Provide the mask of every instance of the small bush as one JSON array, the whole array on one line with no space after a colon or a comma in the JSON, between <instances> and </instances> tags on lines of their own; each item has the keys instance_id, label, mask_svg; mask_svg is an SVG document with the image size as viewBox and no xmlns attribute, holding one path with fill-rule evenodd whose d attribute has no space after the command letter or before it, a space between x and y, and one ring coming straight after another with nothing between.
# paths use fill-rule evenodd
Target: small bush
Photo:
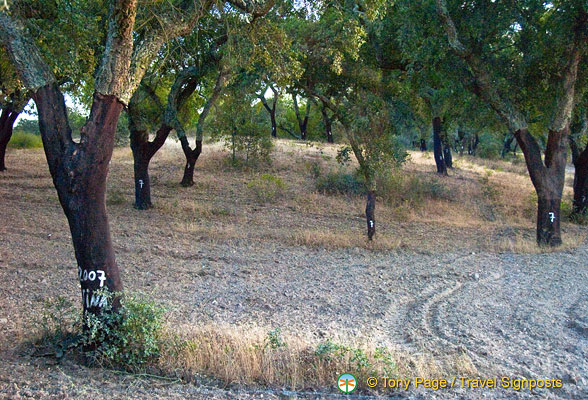
<instances>
[{"instance_id":1,"label":"small bush","mask_svg":"<svg viewBox=\"0 0 588 400\"><path fill-rule=\"evenodd\" d=\"M377 188L378 186L378 194L388 203L397 206L402 205L406 205L410 208L417 208L423 206L426 199L452 201L451 193L448 187L436 177L430 178L424 178L414 174L409 175L401 173L399 171L393 170L382 176L378 177Z\"/></svg>"},{"instance_id":2,"label":"small bush","mask_svg":"<svg viewBox=\"0 0 588 400\"><path fill-rule=\"evenodd\" d=\"M323 193L332 194L355 195L365 194L366 190L364 181L357 173L353 174L347 173L342 170L339 170L335 172L329 172L328 174L317 177L315 182L316 190Z\"/></svg>"},{"instance_id":3,"label":"small bush","mask_svg":"<svg viewBox=\"0 0 588 400\"><path fill-rule=\"evenodd\" d=\"M121 307L118 313L113 313L109 307L105 307L103 313L99 315L87 315L85 323L88 328L83 335L83 343L89 347L95 347L89 354L96 361L131 370L138 370L149 362L154 360L159 356L164 320L165 309L151 301L134 294L126 294L121 300ZM109 297L108 304L111 304L111 294L102 294Z\"/></svg>"},{"instance_id":4,"label":"small bush","mask_svg":"<svg viewBox=\"0 0 588 400\"><path fill-rule=\"evenodd\" d=\"M42 148L43 146L42 140L40 136L31 133L15 131L13 134L9 143L8 142L8 147L13 148L25 149L34 148Z\"/></svg>"},{"instance_id":5,"label":"small bush","mask_svg":"<svg viewBox=\"0 0 588 400\"><path fill-rule=\"evenodd\" d=\"M257 178L251 181L247 185L259 202L270 202L283 195L286 187L281 178L268 174L264 174Z\"/></svg>"}]
</instances>

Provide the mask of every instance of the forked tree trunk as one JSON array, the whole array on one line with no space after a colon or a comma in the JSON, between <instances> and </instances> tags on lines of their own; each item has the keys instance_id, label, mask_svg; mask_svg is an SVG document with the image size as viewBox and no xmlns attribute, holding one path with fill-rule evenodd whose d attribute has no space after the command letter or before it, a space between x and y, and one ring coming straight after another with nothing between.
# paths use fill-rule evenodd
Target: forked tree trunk
<instances>
[{"instance_id":1,"label":"forked tree trunk","mask_svg":"<svg viewBox=\"0 0 588 400\"><path fill-rule=\"evenodd\" d=\"M443 155L441 135L442 126L440 117L434 117L433 122L433 130L434 152L434 156L438 174L447 175L447 170Z\"/></svg>"},{"instance_id":2,"label":"forked tree trunk","mask_svg":"<svg viewBox=\"0 0 588 400\"><path fill-rule=\"evenodd\" d=\"M538 197L537 220L537 243L541 246L558 246L562 244L560 226L560 208L565 178L565 169L567 157L568 133L569 127L567 124L561 132L550 131L546 148L545 161L542 160L539 146L529 133L527 128L520 129L514 134L525 156L527 168Z\"/></svg>"},{"instance_id":3,"label":"forked tree trunk","mask_svg":"<svg viewBox=\"0 0 588 400\"><path fill-rule=\"evenodd\" d=\"M372 240L374 236L376 231L375 220L375 215L376 195L375 190L368 190L367 196L366 211L367 230L368 240Z\"/></svg>"},{"instance_id":4,"label":"forked tree trunk","mask_svg":"<svg viewBox=\"0 0 588 400\"><path fill-rule=\"evenodd\" d=\"M10 107L6 107L8 108L3 109L0 117L0 171L6 171L5 160L5 155L7 146L12 136L14 123L20 113L15 111Z\"/></svg>"},{"instance_id":5,"label":"forked tree trunk","mask_svg":"<svg viewBox=\"0 0 588 400\"><path fill-rule=\"evenodd\" d=\"M150 161L163 145L172 129L169 125L163 123L156 133L153 140L149 142L149 136L146 131L138 129L136 124L137 114L139 111L133 99L131 99L128 113L130 136L130 145L133 153L134 169L135 199L134 207L139 210L146 210L153 207L151 198L149 168Z\"/></svg>"},{"instance_id":6,"label":"forked tree trunk","mask_svg":"<svg viewBox=\"0 0 588 400\"><path fill-rule=\"evenodd\" d=\"M107 298L99 291L106 290L116 293L122 291L122 284L113 249L109 228L105 202L106 180L109 164L112 154L117 123L123 104L114 96L95 95L88 122L82 129L84 140L78 144L71 141L71 130L68 123L64 98L55 84L39 88L33 95L39 114L39 125L50 170L62 207L68 220L78 266L78 275L80 282L84 312L97 313L107 304ZM118 306L118 298L111 304L115 310Z\"/></svg>"},{"instance_id":7,"label":"forked tree trunk","mask_svg":"<svg viewBox=\"0 0 588 400\"><path fill-rule=\"evenodd\" d=\"M305 113L304 117L301 116L297 99L297 95L294 93L292 93L292 97L296 116L299 127L300 133L300 140L307 140L307 128L311 105L309 99L307 99Z\"/></svg>"},{"instance_id":8,"label":"forked tree trunk","mask_svg":"<svg viewBox=\"0 0 588 400\"><path fill-rule=\"evenodd\" d=\"M501 154L501 158L505 158L507 154L511 151L511 146L514 140L514 136L509 133L508 133L504 140L503 147ZM515 144L515 151L516 149L516 142Z\"/></svg>"},{"instance_id":9,"label":"forked tree trunk","mask_svg":"<svg viewBox=\"0 0 588 400\"><path fill-rule=\"evenodd\" d=\"M181 183L182 186L185 187L193 186L194 184L193 176L194 174L195 165L201 153L202 149L202 140L196 140L196 147L192 150L189 145L187 138L184 136L180 138L183 151L186 158L186 163L183 176Z\"/></svg>"},{"instance_id":10,"label":"forked tree trunk","mask_svg":"<svg viewBox=\"0 0 588 400\"><path fill-rule=\"evenodd\" d=\"M333 117L329 117L327 110L327 106L323 103L323 107L321 109L323 120L325 127L326 136L328 144L329 143L334 143L334 140L332 132L332 125Z\"/></svg>"}]
</instances>

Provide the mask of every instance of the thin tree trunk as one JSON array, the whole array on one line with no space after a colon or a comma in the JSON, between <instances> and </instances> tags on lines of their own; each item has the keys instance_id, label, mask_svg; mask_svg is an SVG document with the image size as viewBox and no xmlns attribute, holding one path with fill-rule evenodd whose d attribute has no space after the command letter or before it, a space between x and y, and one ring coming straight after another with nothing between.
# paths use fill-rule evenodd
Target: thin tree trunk
<instances>
[{"instance_id":1,"label":"thin tree trunk","mask_svg":"<svg viewBox=\"0 0 588 400\"><path fill-rule=\"evenodd\" d=\"M367 233L369 240L372 240L374 236L376 231L375 220L375 215L376 195L375 190L368 190L367 196L366 209Z\"/></svg>"},{"instance_id":2,"label":"thin tree trunk","mask_svg":"<svg viewBox=\"0 0 588 400\"><path fill-rule=\"evenodd\" d=\"M505 158L507 154L511 151L511 146L514 140L514 136L509 133L508 133L504 141L503 148L501 154L501 158Z\"/></svg>"},{"instance_id":3,"label":"thin tree trunk","mask_svg":"<svg viewBox=\"0 0 588 400\"><path fill-rule=\"evenodd\" d=\"M7 146L12 136L14 123L20 113L15 111L10 107L3 109L0 118L0 171L6 171L5 159L5 155Z\"/></svg>"},{"instance_id":4,"label":"thin tree trunk","mask_svg":"<svg viewBox=\"0 0 588 400\"><path fill-rule=\"evenodd\" d=\"M299 127L300 133L300 140L307 140L307 128L310 111L311 105L309 100L307 100L304 118L301 116L297 99L297 95L294 93L292 93L292 97L296 116Z\"/></svg>"},{"instance_id":5,"label":"thin tree trunk","mask_svg":"<svg viewBox=\"0 0 588 400\"><path fill-rule=\"evenodd\" d=\"M186 160L183 177L180 183L182 187L189 187L194 185L193 177L194 173L195 165L202 151L203 129L205 121L212 107L222 92L223 89L229 76L229 72L223 65L221 67L211 95L204 105L197 122L195 148L193 149L190 147L188 139L182 125L177 121L175 128L183 150ZM186 91L182 95L183 99L190 95ZM233 162L235 157L234 150L234 137L233 140ZM275 104L274 102L273 111L275 116ZM195 89L190 88L190 93Z\"/></svg>"},{"instance_id":6,"label":"thin tree trunk","mask_svg":"<svg viewBox=\"0 0 588 400\"><path fill-rule=\"evenodd\" d=\"M443 157L445 164L447 168L453 168L452 161L451 147L446 143L443 146Z\"/></svg>"},{"instance_id":7,"label":"thin tree trunk","mask_svg":"<svg viewBox=\"0 0 588 400\"><path fill-rule=\"evenodd\" d=\"M440 117L434 117L433 122L433 130L434 152L434 156L438 173L443 175L447 175L447 169L443 155L441 136L442 125Z\"/></svg>"},{"instance_id":8,"label":"thin tree trunk","mask_svg":"<svg viewBox=\"0 0 588 400\"><path fill-rule=\"evenodd\" d=\"M123 287L112 244L105 204L106 180L109 164L112 154L117 123L123 104L114 96L95 95L88 123L82 129L83 141L78 144L71 141L71 130L68 124L65 103L62 95L54 83L37 90L33 95L39 114L39 124L50 171L63 209L68 220L78 266L78 274L81 286L84 312L96 313L107 304L107 298L99 291L121 292ZM115 310L119 303L116 297L112 305Z\"/></svg>"},{"instance_id":9,"label":"thin tree trunk","mask_svg":"<svg viewBox=\"0 0 588 400\"><path fill-rule=\"evenodd\" d=\"M324 122L327 141L329 143L334 143L334 139L332 133L332 118L328 116L327 107L324 103L322 109L321 107L321 111L323 118L323 122Z\"/></svg>"}]
</instances>

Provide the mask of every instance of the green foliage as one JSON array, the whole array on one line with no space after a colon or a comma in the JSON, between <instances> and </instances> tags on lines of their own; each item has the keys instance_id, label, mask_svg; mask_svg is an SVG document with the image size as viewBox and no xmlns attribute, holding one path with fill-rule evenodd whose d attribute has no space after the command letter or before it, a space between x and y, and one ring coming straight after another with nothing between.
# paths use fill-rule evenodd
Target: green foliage
<instances>
[{"instance_id":1,"label":"green foliage","mask_svg":"<svg viewBox=\"0 0 588 400\"><path fill-rule=\"evenodd\" d=\"M265 341L264 348L279 349L277 348L287 347L287 344L282 337L280 328L275 328L275 329L268 331Z\"/></svg>"},{"instance_id":2,"label":"green foliage","mask_svg":"<svg viewBox=\"0 0 588 400\"><path fill-rule=\"evenodd\" d=\"M336 160L339 164L343 166L349 164L351 161L350 155L352 151L351 147L347 146L345 146L340 149L339 149L337 153Z\"/></svg>"},{"instance_id":3,"label":"green foliage","mask_svg":"<svg viewBox=\"0 0 588 400\"><path fill-rule=\"evenodd\" d=\"M270 156L274 146L269 133L264 122L264 111L259 108L251 107L252 99L247 96L243 96L238 93L229 93L224 96L224 101L217 107L212 128L211 136L213 140L223 140L231 155L231 163L235 166L256 166L260 164L269 163L271 160Z\"/></svg>"},{"instance_id":4,"label":"green foliage","mask_svg":"<svg viewBox=\"0 0 588 400\"><path fill-rule=\"evenodd\" d=\"M332 194L355 195L366 194L365 180L357 172L352 174L344 171L342 168L336 171L331 171L324 175L319 175L316 177L315 184L316 190L323 193Z\"/></svg>"},{"instance_id":5,"label":"green foliage","mask_svg":"<svg viewBox=\"0 0 588 400\"><path fill-rule=\"evenodd\" d=\"M476 155L482 158L492 159L496 159L500 158L503 146L501 136L489 133L490 132L484 132L479 135L480 141L476 151Z\"/></svg>"},{"instance_id":6,"label":"green foliage","mask_svg":"<svg viewBox=\"0 0 588 400\"><path fill-rule=\"evenodd\" d=\"M148 299L134 294L126 294L121 300L121 306L118 312L113 312L110 306L105 307L100 315L86 315L84 323L88 327L83 334L83 343L89 347L94 347L90 354L96 361L105 363L131 370L139 369L159 355L164 319L165 309ZM112 293L101 293L108 296L108 304L112 304Z\"/></svg>"},{"instance_id":7,"label":"green foliage","mask_svg":"<svg viewBox=\"0 0 588 400\"><path fill-rule=\"evenodd\" d=\"M8 143L8 147L13 148L23 149L34 148L42 148L43 146L42 140L40 136L32 133L25 132L19 131L15 131L12 136L10 142Z\"/></svg>"},{"instance_id":8,"label":"green foliage","mask_svg":"<svg viewBox=\"0 0 588 400\"><path fill-rule=\"evenodd\" d=\"M397 206L402 205L411 208L419 208L423 206L426 199L451 201L452 197L449 189L437 176L431 177L424 177L414 174L406 174L396 170L391 170L384 174L380 174L377 178L378 195L382 197L385 202Z\"/></svg>"},{"instance_id":9,"label":"green foliage","mask_svg":"<svg viewBox=\"0 0 588 400\"><path fill-rule=\"evenodd\" d=\"M281 178L268 174L264 174L259 177L249 182L247 186L252 192L258 201L262 203L270 202L282 196L283 196L286 186Z\"/></svg>"},{"instance_id":10,"label":"green foliage","mask_svg":"<svg viewBox=\"0 0 588 400\"><path fill-rule=\"evenodd\" d=\"M16 131L33 134L39 136L40 134L38 119L31 119L21 118L18 123L14 126L14 130L16 133Z\"/></svg>"},{"instance_id":11,"label":"green foliage","mask_svg":"<svg viewBox=\"0 0 588 400\"><path fill-rule=\"evenodd\" d=\"M366 352L361 349L336 343L329 339L317 345L314 354L319 360L328 362L342 359L349 360L351 367L358 371L364 371L369 372L378 370L376 363L381 364L385 372L391 375L397 370L397 366L393 360L392 356L385 348L377 348L372 361Z\"/></svg>"}]
</instances>

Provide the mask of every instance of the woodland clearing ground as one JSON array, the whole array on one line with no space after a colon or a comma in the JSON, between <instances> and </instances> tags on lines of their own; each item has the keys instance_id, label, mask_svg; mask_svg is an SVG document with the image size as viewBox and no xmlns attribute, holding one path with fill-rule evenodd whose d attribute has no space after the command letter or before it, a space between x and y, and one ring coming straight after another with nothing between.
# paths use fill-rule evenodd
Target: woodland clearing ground
<instances>
[{"instance_id":1,"label":"woodland clearing ground","mask_svg":"<svg viewBox=\"0 0 588 400\"><path fill-rule=\"evenodd\" d=\"M201 343L210 336L205 352L170 347L161 359L160 369L189 376L203 370L228 382L316 387L330 380L325 377L350 362L351 353L322 368L318 377L303 369L319 346L328 339L372 356L379 345L387 347L401 376L416 373L435 378L455 373L469 375L496 368L494 360L487 365L477 357L472 344L467 352L423 349L431 332L446 335L454 329L462 333L472 324L469 320L448 328L438 317L438 301L457 287L477 293L477 277L504 268L504 274L522 269L516 279L525 279L534 262L541 264L532 273L550 272L548 258L572 257L571 249L585 240L586 228L562 221L566 247L557 254L522 255L501 253L513 242L515 252L535 253L533 189L527 176L508 171L508 161L501 172L478 165L478 159L456 157L458 166L447 178L436 175L432 158L415 151L394 185L400 193L389 192L379 198L376 210L378 235L371 245L365 240L364 197L318 193L311 174L315 163L323 172L340 169L335 160L337 146L301 144L278 140L273 165L260 170L232 169L225 161L226 155L218 145L206 145L196 167L195 186L186 189L179 186L184 160L179 148L170 142L154 158L151 170L154 210L144 211L133 210L132 160L128 149L116 149L109 177L108 207L117 256L128 290L142 290L170 307L170 333L187 342ZM9 170L0 175L0 198L5 206L0 211L0 294L4 300L0 309L2 354L9 354L14 363L0 367L8 382L20 382L21 376L48 380L43 369L19 370L19 377L10 368L33 361L11 351L12 345L30 339L31 323L43 307L43 300L60 295L78 304L78 286L70 236L41 150L10 150L8 156ZM266 172L284 181L284 195L261 205L247 184ZM461 294L447 298L446 322L476 314L462 311L470 304L513 286L510 280L503 286L493 286L486 295L470 298ZM281 327L286 348L264 350L268 331ZM492 332L485 327L460 339ZM512 259L532 262L531 267L518 267ZM410 328L408 344L405 334L392 331L404 327ZM533 350L517 342L513 349ZM437 187L434 191L426 189L432 181ZM432 311L420 316L422 308ZM400 314L411 318L398 320ZM461 311L454 317L450 310Z\"/></svg>"}]
</instances>

